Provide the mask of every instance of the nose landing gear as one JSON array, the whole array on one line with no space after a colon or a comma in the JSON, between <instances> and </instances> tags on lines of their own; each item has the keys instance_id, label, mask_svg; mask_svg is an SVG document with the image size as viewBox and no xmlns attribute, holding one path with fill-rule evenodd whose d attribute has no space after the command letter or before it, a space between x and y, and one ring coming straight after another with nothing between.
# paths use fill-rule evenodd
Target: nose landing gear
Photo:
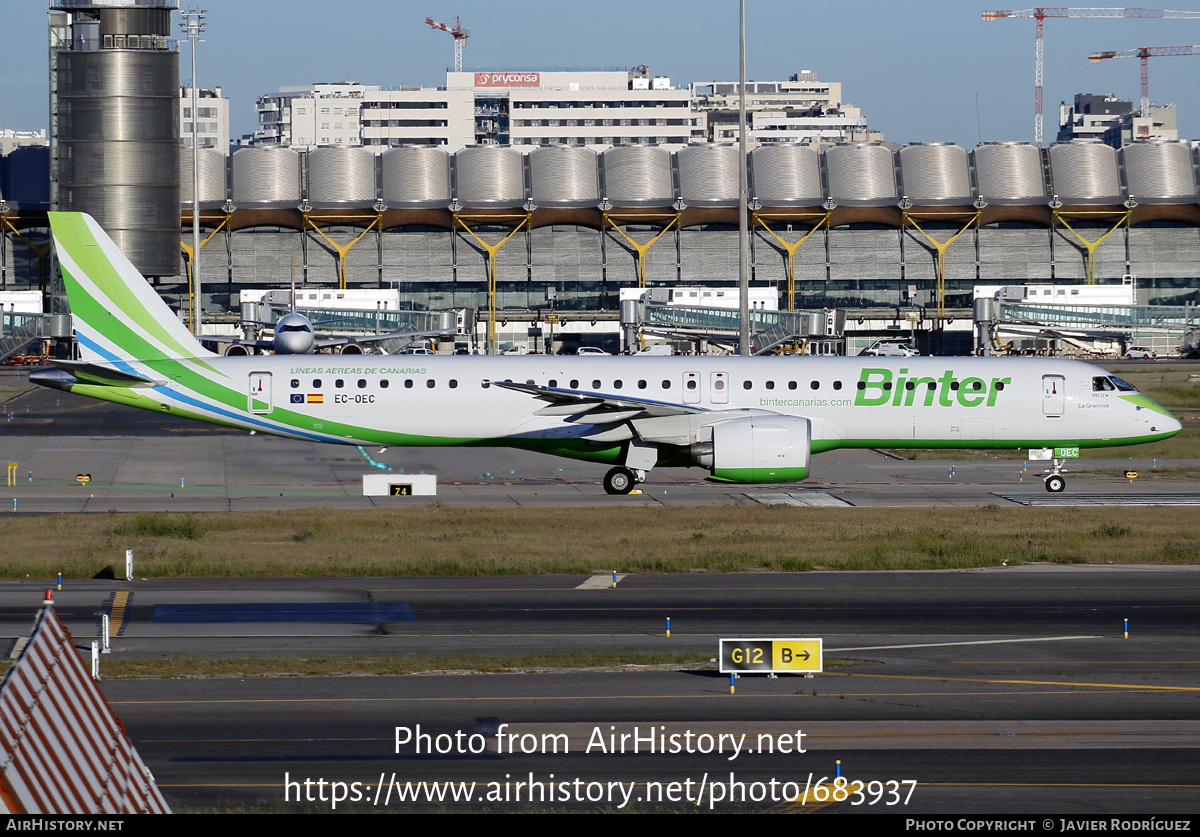
<instances>
[{"instance_id":1,"label":"nose landing gear","mask_svg":"<svg viewBox=\"0 0 1200 837\"><path fill-rule=\"evenodd\" d=\"M1061 473L1065 460L1056 458L1045 479L1045 486L1047 491L1051 493L1061 493L1065 488L1065 479Z\"/></svg>"}]
</instances>

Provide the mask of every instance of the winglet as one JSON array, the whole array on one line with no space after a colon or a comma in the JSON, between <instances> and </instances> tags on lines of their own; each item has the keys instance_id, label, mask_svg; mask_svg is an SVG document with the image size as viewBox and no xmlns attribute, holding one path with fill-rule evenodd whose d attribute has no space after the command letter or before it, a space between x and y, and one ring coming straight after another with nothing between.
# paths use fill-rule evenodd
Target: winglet
<instances>
[{"instance_id":1,"label":"winglet","mask_svg":"<svg viewBox=\"0 0 1200 837\"><path fill-rule=\"evenodd\" d=\"M67 292L82 358L89 361L145 360L207 357L213 354L205 350L111 239L91 216L76 212L50 212L49 217L59 262Z\"/></svg>"}]
</instances>

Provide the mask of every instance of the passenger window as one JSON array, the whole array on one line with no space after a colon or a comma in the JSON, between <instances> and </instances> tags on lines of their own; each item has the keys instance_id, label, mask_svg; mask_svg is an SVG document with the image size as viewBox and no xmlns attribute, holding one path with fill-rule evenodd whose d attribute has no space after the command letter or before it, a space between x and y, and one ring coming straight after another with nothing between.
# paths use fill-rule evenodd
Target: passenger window
<instances>
[{"instance_id":1,"label":"passenger window","mask_svg":"<svg viewBox=\"0 0 1200 837\"><path fill-rule=\"evenodd\" d=\"M746 390L750 390L752 387L752 381L746 379L743 383L743 388Z\"/></svg>"},{"instance_id":2,"label":"passenger window","mask_svg":"<svg viewBox=\"0 0 1200 837\"><path fill-rule=\"evenodd\" d=\"M367 381L364 379L358 379L357 384L358 388L363 389L367 387Z\"/></svg>"},{"instance_id":3,"label":"passenger window","mask_svg":"<svg viewBox=\"0 0 1200 837\"><path fill-rule=\"evenodd\" d=\"M601 386L601 381L597 379L592 381L592 390L599 390Z\"/></svg>"},{"instance_id":4,"label":"passenger window","mask_svg":"<svg viewBox=\"0 0 1200 837\"><path fill-rule=\"evenodd\" d=\"M449 382L449 388L453 389L457 388L457 380L452 378Z\"/></svg>"},{"instance_id":5,"label":"passenger window","mask_svg":"<svg viewBox=\"0 0 1200 837\"><path fill-rule=\"evenodd\" d=\"M836 390L841 390L842 386L842 382L840 381L835 381L833 384L833 389Z\"/></svg>"},{"instance_id":6,"label":"passenger window","mask_svg":"<svg viewBox=\"0 0 1200 837\"><path fill-rule=\"evenodd\" d=\"M766 389L770 390L774 390L775 385L773 381L767 381L765 387L766 385Z\"/></svg>"},{"instance_id":7,"label":"passenger window","mask_svg":"<svg viewBox=\"0 0 1200 837\"><path fill-rule=\"evenodd\" d=\"M797 382L795 381L789 381L788 384L788 388L789 390L793 390L797 389Z\"/></svg>"},{"instance_id":8,"label":"passenger window","mask_svg":"<svg viewBox=\"0 0 1200 837\"><path fill-rule=\"evenodd\" d=\"M818 390L820 386L819 381L812 381L810 384L810 388L813 390ZM884 388L890 388L890 384L886 384Z\"/></svg>"},{"instance_id":9,"label":"passenger window","mask_svg":"<svg viewBox=\"0 0 1200 837\"><path fill-rule=\"evenodd\" d=\"M340 389L344 387L344 379L336 379L334 383L335 387Z\"/></svg>"},{"instance_id":10,"label":"passenger window","mask_svg":"<svg viewBox=\"0 0 1200 837\"><path fill-rule=\"evenodd\" d=\"M697 382L694 380L687 380L687 388L689 391L693 391L697 389Z\"/></svg>"},{"instance_id":11,"label":"passenger window","mask_svg":"<svg viewBox=\"0 0 1200 837\"><path fill-rule=\"evenodd\" d=\"M389 379L381 379L379 384L380 388L384 389L388 388L389 384Z\"/></svg>"},{"instance_id":12,"label":"passenger window","mask_svg":"<svg viewBox=\"0 0 1200 837\"><path fill-rule=\"evenodd\" d=\"M314 379L312 384L313 388L321 388L322 384L322 379Z\"/></svg>"},{"instance_id":13,"label":"passenger window","mask_svg":"<svg viewBox=\"0 0 1200 837\"><path fill-rule=\"evenodd\" d=\"M645 390L647 386L647 382L644 380L639 380L637 385L639 389Z\"/></svg>"},{"instance_id":14,"label":"passenger window","mask_svg":"<svg viewBox=\"0 0 1200 837\"><path fill-rule=\"evenodd\" d=\"M670 389L670 381L668 380L663 380L662 383L662 389L666 390Z\"/></svg>"},{"instance_id":15,"label":"passenger window","mask_svg":"<svg viewBox=\"0 0 1200 837\"><path fill-rule=\"evenodd\" d=\"M614 381L613 385L614 389L618 390L622 388L623 382L619 379Z\"/></svg>"},{"instance_id":16,"label":"passenger window","mask_svg":"<svg viewBox=\"0 0 1200 837\"><path fill-rule=\"evenodd\" d=\"M299 388L300 384L299 379L291 379L290 384L291 388L296 389L294 388Z\"/></svg>"},{"instance_id":17,"label":"passenger window","mask_svg":"<svg viewBox=\"0 0 1200 837\"><path fill-rule=\"evenodd\" d=\"M572 379L569 383L569 388L574 389L578 389L579 383L577 379Z\"/></svg>"},{"instance_id":18,"label":"passenger window","mask_svg":"<svg viewBox=\"0 0 1200 837\"><path fill-rule=\"evenodd\" d=\"M405 379L404 384L405 388L411 388L413 387L413 383L412 379Z\"/></svg>"},{"instance_id":19,"label":"passenger window","mask_svg":"<svg viewBox=\"0 0 1200 837\"><path fill-rule=\"evenodd\" d=\"M435 387L436 383L434 379L428 379L426 383L427 388L431 389Z\"/></svg>"},{"instance_id":20,"label":"passenger window","mask_svg":"<svg viewBox=\"0 0 1200 837\"><path fill-rule=\"evenodd\" d=\"M551 388L557 388L558 384L557 379L551 379L547 381L547 386ZM451 384L453 388L453 381Z\"/></svg>"}]
</instances>

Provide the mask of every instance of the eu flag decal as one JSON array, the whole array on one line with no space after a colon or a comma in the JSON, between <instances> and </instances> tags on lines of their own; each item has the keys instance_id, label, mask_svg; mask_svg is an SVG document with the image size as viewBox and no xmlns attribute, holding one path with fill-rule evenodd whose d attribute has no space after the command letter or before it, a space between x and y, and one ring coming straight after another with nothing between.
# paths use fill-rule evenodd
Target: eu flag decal
<instances>
[{"instance_id":1,"label":"eu flag decal","mask_svg":"<svg viewBox=\"0 0 1200 837\"><path fill-rule=\"evenodd\" d=\"M290 399L290 403L295 404L301 404L305 403L304 395L300 394L291 394Z\"/></svg>"}]
</instances>

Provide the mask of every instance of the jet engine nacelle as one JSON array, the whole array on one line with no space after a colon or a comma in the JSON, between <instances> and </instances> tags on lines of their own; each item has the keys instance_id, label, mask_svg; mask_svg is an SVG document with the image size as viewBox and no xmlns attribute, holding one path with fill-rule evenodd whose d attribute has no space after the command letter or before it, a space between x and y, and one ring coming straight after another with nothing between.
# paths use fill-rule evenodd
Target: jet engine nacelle
<instances>
[{"instance_id":1,"label":"jet engine nacelle","mask_svg":"<svg viewBox=\"0 0 1200 837\"><path fill-rule=\"evenodd\" d=\"M365 353L361 345L353 343L348 343L341 346L339 350L339 354L344 355L362 355Z\"/></svg>"},{"instance_id":2,"label":"jet engine nacelle","mask_svg":"<svg viewBox=\"0 0 1200 837\"><path fill-rule=\"evenodd\" d=\"M811 447L811 426L808 419L778 415L768 415L735 419L711 425L711 440L692 445L692 455L695 462L711 471L711 480L740 483L765 483L798 481L806 478Z\"/></svg>"},{"instance_id":3,"label":"jet engine nacelle","mask_svg":"<svg viewBox=\"0 0 1200 837\"><path fill-rule=\"evenodd\" d=\"M250 355L252 352L251 348L240 344L230 344L225 351L225 356L234 357L242 357Z\"/></svg>"}]
</instances>

